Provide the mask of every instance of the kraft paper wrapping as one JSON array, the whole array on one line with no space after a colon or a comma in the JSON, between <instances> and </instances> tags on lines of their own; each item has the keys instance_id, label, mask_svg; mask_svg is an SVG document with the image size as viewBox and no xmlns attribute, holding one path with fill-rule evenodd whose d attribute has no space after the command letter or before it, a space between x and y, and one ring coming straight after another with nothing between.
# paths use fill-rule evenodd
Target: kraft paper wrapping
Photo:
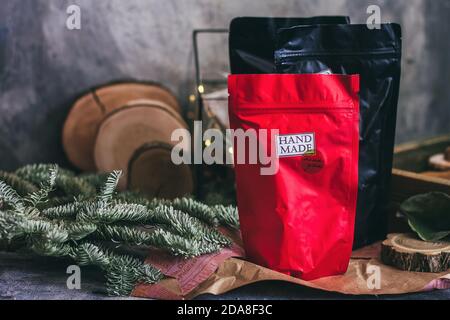
<instances>
[{"instance_id":1,"label":"kraft paper wrapping","mask_svg":"<svg viewBox=\"0 0 450 320\"><path fill-rule=\"evenodd\" d=\"M160 299L191 299L201 294L208 293L218 295L239 287L255 282L269 280L280 280L318 289L353 295L370 295L397 294L450 288L450 270L442 273L424 273L403 271L383 264L379 259L381 243L376 244L354 251L347 271L344 275L327 277L311 281L305 281L271 270L236 257L243 257L243 251L239 245L235 245L231 248L222 250L221 252L186 260L161 254L150 254L147 261L160 268L168 277L157 284L151 285L141 284L136 287L132 294L133 296ZM376 272L379 276L379 283L373 280Z\"/></svg>"}]
</instances>

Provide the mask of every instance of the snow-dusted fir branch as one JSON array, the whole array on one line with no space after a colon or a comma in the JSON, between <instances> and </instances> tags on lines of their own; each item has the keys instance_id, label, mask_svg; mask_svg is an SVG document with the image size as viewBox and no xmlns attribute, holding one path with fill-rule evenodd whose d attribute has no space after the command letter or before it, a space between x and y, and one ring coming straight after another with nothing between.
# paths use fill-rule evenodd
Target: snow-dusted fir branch
<instances>
[{"instance_id":1,"label":"snow-dusted fir branch","mask_svg":"<svg viewBox=\"0 0 450 320\"><path fill-rule=\"evenodd\" d=\"M165 250L177 256L190 257L213 252L231 244L230 240L215 229L218 224L238 228L236 207L219 205L211 207L189 198L182 198L171 201L162 199L149 200L134 192L115 193L116 187L121 175L121 171L115 171L110 174L75 176L72 172L49 165L30 165L19 169L13 173L0 173L0 240L22 243L35 252L42 255L61 257L69 256L82 265L95 265L103 269L106 273L108 293L116 295L128 295L138 282L154 283L163 277L159 270L129 255L119 255L110 250L105 249L96 241L118 245L145 245ZM143 229L143 225L152 227Z\"/></svg>"}]
</instances>

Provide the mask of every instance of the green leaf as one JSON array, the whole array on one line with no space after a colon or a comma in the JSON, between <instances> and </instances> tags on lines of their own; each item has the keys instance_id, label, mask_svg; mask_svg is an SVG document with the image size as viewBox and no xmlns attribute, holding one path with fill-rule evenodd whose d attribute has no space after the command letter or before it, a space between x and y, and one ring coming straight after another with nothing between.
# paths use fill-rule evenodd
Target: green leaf
<instances>
[{"instance_id":1,"label":"green leaf","mask_svg":"<svg viewBox=\"0 0 450 320\"><path fill-rule=\"evenodd\" d=\"M440 192L431 192L429 193L417 195L410 198L403 202L400 207L400 212L404 214L407 217L409 226L415 231L422 240L429 241L436 241L444 238L450 235L450 197L448 194Z\"/></svg>"}]
</instances>

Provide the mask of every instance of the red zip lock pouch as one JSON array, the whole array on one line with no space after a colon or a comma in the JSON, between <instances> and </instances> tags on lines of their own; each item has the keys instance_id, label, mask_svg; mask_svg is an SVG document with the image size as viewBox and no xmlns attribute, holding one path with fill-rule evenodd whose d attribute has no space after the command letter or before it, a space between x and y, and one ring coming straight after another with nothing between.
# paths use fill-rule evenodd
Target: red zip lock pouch
<instances>
[{"instance_id":1,"label":"red zip lock pouch","mask_svg":"<svg viewBox=\"0 0 450 320\"><path fill-rule=\"evenodd\" d=\"M352 248L358 181L359 75L295 74L251 74L247 75L230 75L228 79L230 127L235 134L239 131L256 133L258 155L266 155L266 161L249 161L256 151L248 134L242 140L233 135L234 158L240 226L246 253L249 260L266 267L307 280L344 273L347 269ZM267 160L267 155L276 165L276 169L263 173L263 169L272 166Z\"/></svg>"}]
</instances>

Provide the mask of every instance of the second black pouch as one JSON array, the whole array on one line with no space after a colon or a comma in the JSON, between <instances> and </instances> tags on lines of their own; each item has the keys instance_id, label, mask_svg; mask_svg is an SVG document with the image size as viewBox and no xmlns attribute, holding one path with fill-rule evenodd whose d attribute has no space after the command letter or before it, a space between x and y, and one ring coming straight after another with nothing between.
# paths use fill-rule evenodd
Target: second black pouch
<instances>
[{"instance_id":1,"label":"second black pouch","mask_svg":"<svg viewBox=\"0 0 450 320\"><path fill-rule=\"evenodd\" d=\"M368 29L367 25L321 25L292 27L279 30L277 47L275 53L276 71L280 73L314 73L327 72L339 74L360 74L360 133L358 194L355 230L354 249L385 238L387 230L387 209L395 133L396 115L400 76L401 44L401 27L397 24L382 24L380 29Z\"/></svg>"}]
</instances>

